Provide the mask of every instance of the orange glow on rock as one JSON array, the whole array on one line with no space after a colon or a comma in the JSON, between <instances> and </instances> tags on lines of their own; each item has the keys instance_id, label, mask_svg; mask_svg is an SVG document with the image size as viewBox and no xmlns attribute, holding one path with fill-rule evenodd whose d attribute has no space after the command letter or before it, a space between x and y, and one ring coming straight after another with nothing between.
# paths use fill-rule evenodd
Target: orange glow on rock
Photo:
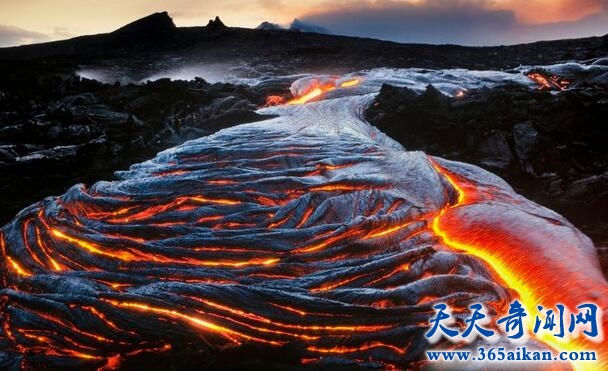
<instances>
[{"instance_id":1,"label":"orange glow on rock","mask_svg":"<svg viewBox=\"0 0 608 371\"><path fill-rule=\"evenodd\" d=\"M529 78L538 84L538 90L555 90L562 91L568 88L570 84L570 82L557 76L541 72L531 72L527 73L528 78Z\"/></svg>"},{"instance_id":2,"label":"orange glow on rock","mask_svg":"<svg viewBox=\"0 0 608 371\"><path fill-rule=\"evenodd\" d=\"M228 143L220 136L195 143L195 149L183 145L148 163L135 167L131 173L145 172L144 180L134 177L77 189L29 208L0 232L3 290L0 308L2 341L9 343L9 350L29 362L49 354L79 358L75 361L96 367L128 362L127 357L144 352L162 352L187 346L195 350L224 349L257 342L256 347L294 345L298 359L314 359L322 365L329 358L350 364L368 362L378 368L405 368L411 352L425 348L423 335L433 302L453 300L454 313L464 314L472 301L483 295L486 305L499 313L516 292L529 309L537 303L552 305L557 298L570 308L591 297L605 309L605 281L595 274L588 259L578 260L577 244L566 245L554 236L550 243L559 258L546 259L548 233L562 233L558 216L553 222L539 217L540 228L520 223L517 218L527 201L495 185L478 184L438 159L429 163L423 153L403 153L356 136L318 137L311 129L280 136L269 128L262 134L247 132L247 124ZM586 343L558 344L539 338L553 348L598 350L603 358L606 345ZM473 211L478 206L496 213L480 219ZM453 298L452 286L461 283L464 295ZM562 284L565 279L580 287L579 292Z\"/></svg>"},{"instance_id":3,"label":"orange glow on rock","mask_svg":"<svg viewBox=\"0 0 608 371\"><path fill-rule=\"evenodd\" d=\"M316 88L302 96L289 101L287 104L293 105L306 103L322 95L325 92L320 88ZM334 89L333 88L329 88L325 91L329 91Z\"/></svg>"},{"instance_id":4,"label":"orange glow on rock","mask_svg":"<svg viewBox=\"0 0 608 371\"><path fill-rule=\"evenodd\" d=\"M319 353L328 353L332 354L351 353L359 352L375 348L381 347L383 348L387 348L399 354L404 354L404 350L393 345L380 342L373 342L366 344L359 347L351 347L339 346L331 348L309 347L308 350L313 351Z\"/></svg>"},{"instance_id":5,"label":"orange glow on rock","mask_svg":"<svg viewBox=\"0 0 608 371\"><path fill-rule=\"evenodd\" d=\"M355 78L347 80L337 84L337 77L332 77L331 80L322 84L316 82L312 84L308 91L306 93L287 102L287 104L291 105L302 104L309 102L318 98L325 94L338 88L350 88L358 85L362 82L359 78ZM272 96L271 96L266 99L268 100Z\"/></svg>"},{"instance_id":6,"label":"orange glow on rock","mask_svg":"<svg viewBox=\"0 0 608 371\"><path fill-rule=\"evenodd\" d=\"M360 82L360 80L356 78L354 79L345 81L340 84L341 89L342 88L345 88L355 86L359 84Z\"/></svg>"},{"instance_id":7,"label":"orange glow on rock","mask_svg":"<svg viewBox=\"0 0 608 371\"><path fill-rule=\"evenodd\" d=\"M592 269L598 264L587 256L577 251L577 246L564 245L558 236L548 234L541 228L535 228L526 233L514 234L511 229L521 223L518 215L507 214L506 209L495 206L484 205L484 207L494 207L499 219L472 219L468 210L475 207L477 196L471 195L475 190L465 192L464 188L469 189L468 185L433 162L435 168L451 185L458 192L458 202L443 209L432 221L432 228L436 235L440 237L448 247L465 252L481 259L495 272L497 279L517 292L522 303L528 313L535 313L537 305L553 307L557 304L562 304L573 311L580 304L591 302L597 304L601 311L608 308L608 290L605 279L599 269ZM598 343L582 335L574 339L562 339L543 331L536 339L559 351L597 351L599 363L581 362L571 361L577 370L596 370L608 367L608 342ZM608 330L608 322L605 315L601 324L604 335ZM533 321L527 321L528 331L532 337Z\"/></svg>"},{"instance_id":8,"label":"orange glow on rock","mask_svg":"<svg viewBox=\"0 0 608 371\"><path fill-rule=\"evenodd\" d=\"M280 105L285 103L285 99L281 96L271 95L267 97L265 101L265 106L271 106Z\"/></svg>"},{"instance_id":9,"label":"orange glow on rock","mask_svg":"<svg viewBox=\"0 0 608 371\"><path fill-rule=\"evenodd\" d=\"M13 259L9 256L6 256L6 259L17 274L27 277L31 276L31 273L30 273L23 268Z\"/></svg>"},{"instance_id":10,"label":"orange glow on rock","mask_svg":"<svg viewBox=\"0 0 608 371\"><path fill-rule=\"evenodd\" d=\"M123 302L108 300L109 303L116 306L147 312L158 314L182 320L194 326L203 328L217 333L221 335L235 343L240 343L239 338L256 341L273 345L281 345L281 343L273 340L267 340L246 335L222 326L217 325L211 322L195 316L185 314L175 310L156 307L144 304L133 302Z\"/></svg>"}]
</instances>

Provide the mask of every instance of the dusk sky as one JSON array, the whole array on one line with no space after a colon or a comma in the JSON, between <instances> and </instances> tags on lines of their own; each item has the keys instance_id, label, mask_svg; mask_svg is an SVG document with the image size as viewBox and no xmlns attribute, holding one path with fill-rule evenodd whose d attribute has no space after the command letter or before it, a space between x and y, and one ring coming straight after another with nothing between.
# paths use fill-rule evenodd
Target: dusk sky
<instances>
[{"instance_id":1,"label":"dusk sky","mask_svg":"<svg viewBox=\"0 0 608 371\"><path fill-rule=\"evenodd\" d=\"M131 21L157 11L167 10L178 26L205 25L209 19L219 15L227 26L254 27L263 21L287 25L296 18L325 27L335 34L370 37L401 42L450 43L469 45L486 45L509 44L540 40L603 35L608 33L608 0L379 0L375 1L365 0L308 0L226 0L222 1L196 0L163 1L159 0L60 0L54 1L32 0L2 0L0 7L0 46L15 45L61 39L87 34L109 32Z\"/></svg>"}]
</instances>

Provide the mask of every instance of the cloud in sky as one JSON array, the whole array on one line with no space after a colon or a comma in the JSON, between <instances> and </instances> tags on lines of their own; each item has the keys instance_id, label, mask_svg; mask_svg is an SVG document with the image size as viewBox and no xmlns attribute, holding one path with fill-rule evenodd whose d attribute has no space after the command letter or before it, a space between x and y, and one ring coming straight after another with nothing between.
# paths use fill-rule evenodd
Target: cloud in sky
<instances>
[{"instance_id":1,"label":"cloud in sky","mask_svg":"<svg viewBox=\"0 0 608 371\"><path fill-rule=\"evenodd\" d=\"M603 5L595 12L589 13L580 19L543 23L530 23L517 14L526 9L500 9L500 2L484 0L425 0L413 2L382 0L380 1L359 1L351 3L348 7L335 3L322 10L300 17L305 21L326 27L336 34L377 38L402 42L432 43L436 44L449 43L469 45L485 45L510 44L548 39L570 38L604 34L608 33L608 8L601 1L581 0L581 4L588 4L587 9L591 9L590 5ZM569 9L565 1L555 0L564 9ZM534 5L534 1L529 1L528 6Z\"/></svg>"},{"instance_id":2,"label":"cloud in sky","mask_svg":"<svg viewBox=\"0 0 608 371\"><path fill-rule=\"evenodd\" d=\"M492 0L493 6L497 8L512 10L520 22L530 24L565 22L566 21L575 21L605 11L608 5L608 0Z\"/></svg>"},{"instance_id":3,"label":"cloud in sky","mask_svg":"<svg viewBox=\"0 0 608 371\"><path fill-rule=\"evenodd\" d=\"M168 11L178 26L204 25L218 14L228 26L254 27L264 21L287 25L295 18L325 27L334 33L386 39L405 42L455 43L479 45L522 42L526 41L595 35L608 33L608 0L306 0L232 0L212 1L190 0L84 0L1 0L0 5L0 25L0 34L0 46L106 32L114 30L134 20L158 11Z\"/></svg>"},{"instance_id":4,"label":"cloud in sky","mask_svg":"<svg viewBox=\"0 0 608 371\"><path fill-rule=\"evenodd\" d=\"M0 45L5 46L13 46L33 43L47 41L51 38L47 35L41 33L25 30L17 27L2 25L0 25Z\"/></svg>"}]
</instances>

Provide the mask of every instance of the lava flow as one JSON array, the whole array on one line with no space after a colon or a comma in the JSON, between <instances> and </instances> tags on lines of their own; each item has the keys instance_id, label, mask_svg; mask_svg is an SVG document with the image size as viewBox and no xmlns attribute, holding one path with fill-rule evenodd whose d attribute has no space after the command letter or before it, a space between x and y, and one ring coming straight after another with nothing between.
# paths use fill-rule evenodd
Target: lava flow
<instances>
[{"instance_id":1,"label":"lava flow","mask_svg":"<svg viewBox=\"0 0 608 371\"><path fill-rule=\"evenodd\" d=\"M159 153L156 158L118 173L116 181L74 186L61 196L47 198L23 210L13 221L0 230L1 276L0 367L29 369L69 367L120 368L123 361L146 353L155 355L160 362L167 353L200 358L199 365L215 364L215 356L242 349L239 358L258 357L262 348L265 354L282 354L276 360L300 367L336 365L416 369L426 366L425 350L455 347L446 339L430 346L425 337L436 303L447 303L461 328L472 303L483 302L492 315L503 315L516 297L527 305L563 303L571 308L589 300L606 309L606 283L598 270L591 242L560 216L515 194L502 180L478 168L408 151L360 118L360 108L369 102L370 96L347 96L304 106L289 104L271 108L279 118L237 126ZM597 350L599 359L606 362L605 345L577 342L562 345L541 337L541 348ZM333 89L354 87L361 81L333 79ZM297 89L301 98L318 87Z\"/></svg>"},{"instance_id":2,"label":"lava flow","mask_svg":"<svg viewBox=\"0 0 608 371\"><path fill-rule=\"evenodd\" d=\"M320 78L316 77L305 81L305 91L299 91L292 87L292 93L296 97L286 103L292 105L295 104L303 104L319 98L325 94L338 88L350 88L359 85L361 82L360 78L339 79L338 77L332 76L330 77L326 77Z\"/></svg>"},{"instance_id":3,"label":"lava flow","mask_svg":"<svg viewBox=\"0 0 608 371\"><path fill-rule=\"evenodd\" d=\"M526 74L532 81L536 82L539 90L555 90L562 91L567 89L570 85L570 81L567 80L555 75L552 75L541 70L533 70Z\"/></svg>"},{"instance_id":4,"label":"lava flow","mask_svg":"<svg viewBox=\"0 0 608 371\"><path fill-rule=\"evenodd\" d=\"M524 306L532 314L538 305L555 307L559 303L572 310L582 303L593 303L604 309L608 307L608 288L597 259L595 249L588 239L556 214L552 215L544 208L504 194L495 189L463 177L458 170L450 171L435 162L435 168L452 186L458 194L458 202L444 210L433 220L432 229L450 247L475 256L487 263L497 275L500 281L516 291ZM608 346L601 335L594 341L582 335L573 339L563 339L545 332L537 339L560 351L597 351L599 362L573 362L576 370L595 370L608 368ZM603 322L598 324L602 334L608 332L608 320L604 317ZM533 321L528 321L528 330L532 333Z\"/></svg>"}]
</instances>

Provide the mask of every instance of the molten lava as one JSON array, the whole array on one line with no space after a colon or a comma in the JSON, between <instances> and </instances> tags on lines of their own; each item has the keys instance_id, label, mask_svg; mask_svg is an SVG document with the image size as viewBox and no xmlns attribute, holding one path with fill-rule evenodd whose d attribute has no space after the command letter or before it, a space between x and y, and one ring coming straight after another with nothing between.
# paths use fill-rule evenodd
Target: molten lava
<instances>
[{"instance_id":1,"label":"molten lava","mask_svg":"<svg viewBox=\"0 0 608 371\"><path fill-rule=\"evenodd\" d=\"M361 78L355 78L349 79L339 82L337 77L331 77L333 78L315 79L308 83L305 91L293 99L287 102L287 104L303 104L313 100L317 99L327 93L336 89L355 87L361 83Z\"/></svg>"},{"instance_id":2,"label":"molten lava","mask_svg":"<svg viewBox=\"0 0 608 371\"><path fill-rule=\"evenodd\" d=\"M517 292L528 313L534 313L538 305L554 307L559 303L573 310L582 303L595 303L600 308L608 309L608 289L606 281L598 266L597 259L588 240L569 225L557 219L537 218L533 228L525 228L531 214L536 212L534 205L519 210L511 207L510 203L518 200L504 202L500 194L494 195L478 185L466 180L435 164L436 170L448 181L458 194L457 202L441 211L433 220L432 229L449 247L463 251L479 258L488 264L502 282ZM596 351L599 359L598 363L580 362L573 363L577 370L594 370L608 368L608 345L601 337L596 340L581 335L574 339L563 339L544 332L539 340L560 351ZM608 330L608 319L604 318L601 324L604 334ZM533 321L528 321L529 330L532 335ZM522 226L516 234L512 230L518 226Z\"/></svg>"},{"instance_id":3,"label":"molten lava","mask_svg":"<svg viewBox=\"0 0 608 371\"><path fill-rule=\"evenodd\" d=\"M426 322L431 315L433 302L445 301L464 312L468 301L452 295L454 283L473 298L482 292L486 302L498 307L511 299L507 290L493 282L492 276L466 255L433 249L435 238L428 219L448 201L446 189L423 154L399 152L374 142L362 142L360 136L326 137L326 133L315 131L313 135L296 127L268 125L265 131L246 125L180 146L119 176L124 180L97 183L90 188L75 186L62 197L49 198L27 209L0 232L3 261L2 317L4 326L0 335L9 348L0 350L29 367L85 362L101 368L140 353L189 349L196 352L240 346L252 342L277 350L287 344L300 343L300 359L317 359L311 365L323 364L330 354L343 362L358 363L361 358L376 365L405 367L422 355ZM408 178L380 176L377 168L388 174L403 172Z\"/></svg>"},{"instance_id":4,"label":"molten lava","mask_svg":"<svg viewBox=\"0 0 608 371\"><path fill-rule=\"evenodd\" d=\"M267 97L265 101L265 106L273 106L280 105L285 103L285 99L281 96L273 95L271 95Z\"/></svg>"},{"instance_id":5,"label":"molten lava","mask_svg":"<svg viewBox=\"0 0 608 371\"><path fill-rule=\"evenodd\" d=\"M315 88L309 92L299 97L293 99L287 102L289 103L286 104L303 104L308 102L314 99L319 97L324 93L335 89L335 87L331 86L327 86L322 88L319 87Z\"/></svg>"},{"instance_id":6,"label":"molten lava","mask_svg":"<svg viewBox=\"0 0 608 371\"><path fill-rule=\"evenodd\" d=\"M339 87L344 88L355 86L359 84L360 84L360 79L356 78L348 80L347 80L340 83L339 86Z\"/></svg>"},{"instance_id":7,"label":"molten lava","mask_svg":"<svg viewBox=\"0 0 608 371\"><path fill-rule=\"evenodd\" d=\"M569 81L558 76L549 74L541 70L537 70L526 73L526 75L532 80L538 84L538 90L556 90L561 91L565 90L569 87L570 83Z\"/></svg>"},{"instance_id":8,"label":"molten lava","mask_svg":"<svg viewBox=\"0 0 608 371\"><path fill-rule=\"evenodd\" d=\"M201 357L201 368L212 354L251 346L286 356L296 366L361 365L377 368L412 369L428 366L424 353L429 347L454 348L454 344L444 340L430 346L425 337L435 303L447 303L453 310L457 327L464 328L470 305L481 301L493 316L504 314L513 300L518 297L532 314L537 303L549 307L561 302L571 309L587 301L606 309L606 282L600 272L591 242L562 217L519 196L504 181L476 167L404 151L401 146L354 115L336 119L335 112L350 112L344 106L368 101L368 97L346 97L311 105L309 110L284 105L276 108L300 114L234 127L162 152L155 158L118 173L116 181L74 186L61 196L47 198L27 208L0 231L1 275L0 304L0 362L24 369L57 368L66 366L113 369L144 352L158 355L179 350ZM330 90L356 87L362 80L333 78L302 86L291 105L317 99ZM603 368L608 356L605 343L597 344L580 337L568 343L541 336L542 345L561 350L596 350Z\"/></svg>"}]
</instances>

